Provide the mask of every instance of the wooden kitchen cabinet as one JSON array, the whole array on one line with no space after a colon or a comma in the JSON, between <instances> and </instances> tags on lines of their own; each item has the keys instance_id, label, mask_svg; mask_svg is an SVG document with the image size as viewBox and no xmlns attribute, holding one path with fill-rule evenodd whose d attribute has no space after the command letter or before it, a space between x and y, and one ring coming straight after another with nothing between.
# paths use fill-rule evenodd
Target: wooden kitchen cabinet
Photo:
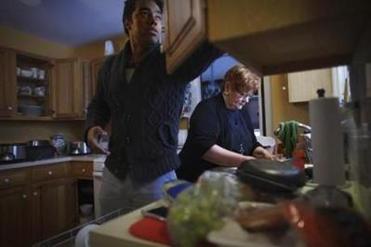
<instances>
[{"instance_id":1,"label":"wooden kitchen cabinet","mask_svg":"<svg viewBox=\"0 0 371 247\"><path fill-rule=\"evenodd\" d=\"M313 99L318 97L317 90L322 88L325 89L325 96L332 96L332 74L331 69L321 69L319 70L313 70L300 72L290 73L288 75L288 94L290 103L307 102Z\"/></svg>"},{"instance_id":2,"label":"wooden kitchen cabinet","mask_svg":"<svg viewBox=\"0 0 371 247\"><path fill-rule=\"evenodd\" d=\"M89 97L89 93L91 80L90 63L77 58L52 60L52 59L31 54L4 48L0 48L0 116L4 119L25 120L42 120L65 119L83 119L86 114L87 101ZM41 113L26 113L26 111L38 111Z\"/></svg>"},{"instance_id":3,"label":"wooden kitchen cabinet","mask_svg":"<svg viewBox=\"0 0 371 247\"><path fill-rule=\"evenodd\" d=\"M70 167L68 163L59 163L59 164L35 167L33 167L32 172L32 181L35 182L39 182L46 181L54 179L63 178L69 175L69 173Z\"/></svg>"},{"instance_id":4,"label":"wooden kitchen cabinet","mask_svg":"<svg viewBox=\"0 0 371 247\"><path fill-rule=\"evenodd\" d=\"M168 71L172 72L197 45L198 41L206 38L212 43L238 60L254 69L262 75L268 75L328 67L350 63L354 53L368 28L371 5L368 1L360 0L351 1L343 0L334 1L292 0L282 0L278 5L276 0L247 1L243 0L226 1L222 0L205 0L206 12L206 21L203 16L203 0L165 0L166 16L165 22L166 30L165 46L166 50Z\"/></svg>"},{"instance_id":5,"label":"wooden kitchen cabinet","mask_svg":"<svg viewBox=\"0 0 371 247\"><path fill-rule=\"evenodd\" d=\"M23 187L9 188L11 189L0 190L0 246L10 246L14 247L19 246L21 247L29 245L30 247L30 235L31 229L29 219L30 221L30 205L29 194L27 190Z\"/></svg>"},{"instance_id":6,"label":"wooden kitchen cabinet","mask_svg":"<svg viewBox=\"0 0 371 247\"><path fill-rule=\"evenodd\" d=\"M180 1L172 0L166 0L165 3L164 21L165 25L165 47L167 71L170 73L174 71L190 54L193 51L206 39L205 10L204 0L184 0Z\"/></svg>"},{"instance_id":7,"label":"wooden kitchen cabinet","mask_svg":"<svg viewBox=\"0 0 371 247\"><path fill-rule=\"evenodd\" d=\"M29 168L22 168L0 172L0 246L30 246L35 243L48 238L71 228L78 224L77 185L77 179L70 173L70 162L50 165L37 166Z\"/></svg>"},{"instance_id":8,"label":"wooden kitchen cabinet","mask_svg":"<svg viewBox=\"0 0 371 247\"><path fill-rule=\"evenodd\" d=\"M46 239L64 231L70 229L76 225L78 221L77 217L78 213L77 202L76 179L72 178L65 178L61 179L57 179L39 186L40 196L39 207L40 213L40 218L41 234L41 239Z\"/></svg>"},{"instance_id":9,"label":"wooden kitchen cabinet","mask_svg":"<svg viewBox=\"0 0 371 247\"><path fill-rule=\"evenodd\" d=\"M30 120L34 120L45 119L45 117L50 117L51 112L50 111L50 72L52 64L50 59L18 51L12 49L0 48L0 117L7 119L12 119L21 120L25 119Z\"/></svg>"},{"instance_id":10,"label":"wooden kitchen cabinet","mask_svg":"<svg viewBox=\"0 0 371 247\"><path fill-rule=\"evenodd\" d=\"M37 166L32 168L32 192L34 215L38 215L38 217L34 217L33 221L35 225L32 227L37 229L38 234L34 234L33 238L39 241L50 237L65 230L72 228L78 222L77 215L77 198L76 179L70 176L70 163L61 163L57 164L44 166Z\"/></svg>"},{"instance_id":11,"label":"wooden kitchen cabinet","mask_svg":"<svg viewBox=\"0 0 371 247\"><path fill-rule=\"evenodd\" d=\"M7 49L0 48L0 117L6 117L11 116L15 114L17 110L16 95L17 91L16 78L16 56L15 52Z\"/></svg>"},{"instance_id":12,"label":"wooden kitchen cabinet","mask_svg":"<svg viewBox=\"0 0 371 247\"><path fill-rule=\"evenodd\" d=\"M50 58L43 57L6 48L0 48L0 118L7 120L45 120L64 119L81 120L86 117L87 107L95 91L96 85L96 78L100 67L104 61L103 57L90 62L78 58L60 59L54 60ZM24 111L40 111L40 113L31 115Z\"/></svg>"},{"instance_id":13,"label":"wooden kitchen cabinet","mask_svg":"<svg viewBox=\"0 0 371 247\"><path fill-rule=\"evenodd\" d=\"M89 61L82 61L82 72L83 92L83 104L82 117L85 118L86 118L87 113L87 109L92 97L91 98L91 94L92 88L91 90L92 84L92 69L91 62Z\"/></svg>"},{"instance_id":14,"label":"wooden kitchen cabinet","mask_svg":"<svg viewBox=\"0 0 371 247\"><path fill-rule=\"evenodd\" d=\"M32 211L32 206L30 194L27 185L31 180L31 170L26 168L20 169L0 172L0 246L25 246L25 244L30 242L32 237L31 229Z\"/></svg>"},{"instance_id":15,"label":"wooden kitchen cabinet","mask_svg":"<svg viewBox=\"0 0 371 247\"><path fill-rule=\"evenodd\" d=\"M97 85L98 74L104 62L106 57L100 57L102 58L98 58L91 61L91 82L89 90L87 91L89 96L88 100L90 103L90 101L95 94L96 93Z\"/></svg>"},{"instance_id":16,"label":"wooden kitchen cabinet","mask_svg":"<svg viewBox=\"0 0 371 247\"><path fill-rule=\"evenodd\" d=\"M93 163L89 161L85 162L72 162L71 165L71 172L72 176L78 179L85 179L92 180L93 178Z\"/></svg>"},{"instance_id":17,"label":"wooden kitchen cabinet","mask_svg":"<svg viewBox=\"0 0 371 247\"><path fill-rule=\"evenodd\" d=\"M72 119L81 118L84 114L84 109L83 100L84 95L83 90L83 83L82 64L79 59L74 58L72 59L60 59L56 60L56 61L53 73L54 74L53 87L53 105L54 117L58 119Z\"/></svg>"},{"instance_id":18,"label":"wooden kitchen cabinet","mask_svg":"<svg viewBox=\"0 0 371 247\"><path fill-rule=\"evenodd\" d=\"M18 170L13 170L0 172L0 189L5 189L17 186L25 185L25 184L29 183L31 176L31 170L29 169L16 169Z\"/></svg>"},{"instance_id":19,"label":"wooden kitchen cabinet","mask_svg":"<svg viewBox=\"0 0 371 247\"><path fill-rule=\"evenodd\" d=\"M51 98L50 92L51 78L50 72L53 65L50 59L20 52L17 52L16 58L17 92L17 117L30 119L34 118L49 117L51 116L50 106Z\"/></svg>"}]
</instances>

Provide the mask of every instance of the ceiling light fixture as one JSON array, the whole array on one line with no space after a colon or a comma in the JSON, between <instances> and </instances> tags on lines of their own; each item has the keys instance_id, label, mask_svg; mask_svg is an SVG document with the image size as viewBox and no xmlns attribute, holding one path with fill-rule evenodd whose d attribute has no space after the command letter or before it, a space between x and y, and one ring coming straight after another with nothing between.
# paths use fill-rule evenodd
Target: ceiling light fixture
<instances>
[{"instance_id":1,"label":"ceiling light fixture","mask_svg":"<svg viewBox=\"0 0 371 247\"><path fill-rule=\"evenodd\" d=\"M32 7L33 7L37 6L41 4L41 0L18 0L25 5Z\"/></svg>"}]
</instances>

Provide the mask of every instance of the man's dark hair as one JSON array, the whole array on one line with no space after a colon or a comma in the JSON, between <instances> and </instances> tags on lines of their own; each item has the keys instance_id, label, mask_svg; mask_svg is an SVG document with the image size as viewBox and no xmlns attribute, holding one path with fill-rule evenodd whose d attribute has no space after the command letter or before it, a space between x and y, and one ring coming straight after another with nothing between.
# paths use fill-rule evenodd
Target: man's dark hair
<instances>
[{"instance_id":1,"label":"man's dark hair","mask_svg":"<svg viewBox=\"0 0 371 247\"><path fill-rule=\"evenodd\" d=\"M136 6L136 2L137 4L138 0L126 0L124 6L122 18L122 22L124 26L124 31L125 29L126 34L128 34L128 31L125 25L126 21L126 20L131 18ZM163 0L151 0L153 1L157 4L160 9L161 13L163 13L163 7L164 5Z\"/></svg>"}]
</instances>

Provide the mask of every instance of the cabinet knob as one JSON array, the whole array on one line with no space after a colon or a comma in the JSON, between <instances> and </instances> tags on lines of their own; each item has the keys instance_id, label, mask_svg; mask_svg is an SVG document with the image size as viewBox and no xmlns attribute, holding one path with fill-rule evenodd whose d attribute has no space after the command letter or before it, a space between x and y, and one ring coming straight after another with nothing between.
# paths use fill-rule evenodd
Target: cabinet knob
<instances>
[{"instance_id":1,"label":"cabinet knob","mask_svg":"<svg viewBox=\"0 0 371 247\"><path fill-rule=\"evenodd\" d=\"M52 175L54 173L52 171L48 171L48 175Z\"/></svg>"},{"instance_id":2,"label":"cabinet knob","mask_svg":"<svg viewBox=\"0 0 371 247\"><path fill-rule=\"evenodd\" d=\"M12 106L8 106L8 110L10 111L14 108Z\"/></svg>"},{"instance_id":3,"label":"cabinet knob","mask_svg":"<svg viewBox=\"0 0 371 247\"><path fill-rule=\"evenodd\" d=\"M38 192L33 192L33 196L38 196Z\"/></svg>"},{"instance_id":4,"label":"cabinet knob","mask_svg":"<svg viewBox=\"0 0 371 247\"><path fill-rule=\"evenodd\" d=\"M5 178L4 181L6 183L10 183L10 179L9 178Z\"/></svg>"},{"instance_id":5,"label":"cabinet knob","mask_svg":"<svg viewBox=\"0 0 371 247\"><path fill-rule=\"evenodd\" d=\"M23 199L26 199L27 197L26 193L25 195L24 193L22 196Z\"/></svg>"},{"instance_id":6,"label":"cabinet knob","mask_svg":"<svg viewBox=\"0 0 371 247\"><path fill-rule=\"evenodd\" d=\"M86 169L82 169L82 172L85 173L86 171Z\"/></svg>"}]
</instances>

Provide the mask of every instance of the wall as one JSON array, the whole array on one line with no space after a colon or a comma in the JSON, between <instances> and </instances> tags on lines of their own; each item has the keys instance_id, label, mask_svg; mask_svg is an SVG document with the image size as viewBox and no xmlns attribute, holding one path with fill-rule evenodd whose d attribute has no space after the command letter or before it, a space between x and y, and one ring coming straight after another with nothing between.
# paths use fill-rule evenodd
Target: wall
<instances>
[{"instance_id":1,"label":"wall","mask_svg":"<svg viewBox=\"0 0 371 247\"><path fill-rule=\"evenodd\" d=\"M309 124L309 108L308 103L289 103L288 92L288 85L287 74L283 74L279 75L275 75L270 77L271 90L272 110L272 125L274 129L278 127L279 123L283 121L294 120L298 121L305 124Z\"/></svg>"},{"instance_id":2,"label":"wall","mask_svg":"<svg viewBox=\"0 0 371 247\"><path fill-rule=\"evenodd\" d=\"M50 139L50 136L57 133L63 133L66 140L74 141L78 140L82 140L84 132L84 121L60 121L56 122L38 121L14 121L4 120L0 122L0 143L4 143L25 142L32 139Z\"/></svg>"},{"instance_id":3,"label":"wall","mask_svg":"<svg viewBox=\"0 0 371 247\"><path fill-rule=\"evenodd\" d=\"M2 26L0 26L0 46L11 48L21 51L27 52L42 56L54 58L65 58L73 56L74 52L73 48L62 45L58 43L48 41L26 33L18 31L17 30Z\"/></svg>"},{"instance_id":4,"label":"wall","mask_svg":"<svg viewBox=\"0 0 371 247\"><path fill-rule=\"evenodd\" d=\"M80 57L85 59L89 59L89 60L98 58L104 56L104 42L106 41L98 41L88 44L75 48L74 52L74 56L76 57ZM116 52L120 51L127 40L127 37L123 34L122 36L114 37L109 40L112 40L115 52Z\"/></svg>"},{"instance_id":5,"label":"wall","mask_svg":"<svg viewBox=\"0 0 371 247\"><path fill-rule=\"evenodd\" d=\"M76 47L70 47L54 42L49 41L27 33L23 32L7 27L0 25L0 46L14 49L42 56L53 58L64 58L79 57L87 59L93 59L104 56L104 41L96 41L91 43ZM120 36L116 37L109 38L113 41L115 51L119 51L123 46L127 39L124 34Z\"/></svg>"},{"instance_id":6,"label":"wall","mask_svg":"<svg viewBox=\"0 0 371 247\"><path fill-rule=\"evenodd\" d=\"M204 71L201 75L201 80L204 81L211 81L224 78L226 72L232 67L238 63L239 63L237 60L232 57L228 55L225 55L217 59L210 65L208 69Z\"/></svg>"}]
</instances>

